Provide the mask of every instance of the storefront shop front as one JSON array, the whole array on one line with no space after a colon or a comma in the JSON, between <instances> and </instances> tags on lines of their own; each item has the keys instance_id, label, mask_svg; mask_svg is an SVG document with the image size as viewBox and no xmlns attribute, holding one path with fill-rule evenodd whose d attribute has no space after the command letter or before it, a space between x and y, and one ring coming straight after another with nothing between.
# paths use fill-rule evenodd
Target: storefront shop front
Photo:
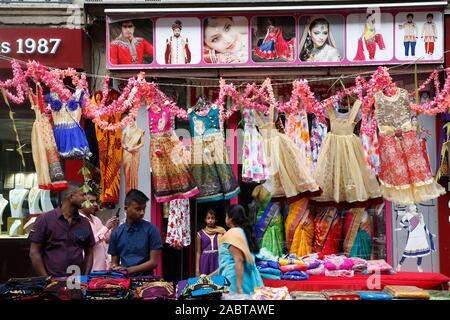
<instances>
[{"instance_id":1,"label":"storefront shop front","mask_svg":"<svg viewBox=\"0 0 450 320\"><path fill-rule=\"evenodd\" d=\"M48 34L48 51L41 38L0 39L1 49L15 51L40 50L50 57L33 57L40 65L88 71L86 78L66 72L65 83L75 97L79 96L87 150L83 155L65 157L57 142L66 181L96 182L102 209L99 214L103 223L118 214L121 223L127 223L126 196L131 189L141 190L149 199L143 219L151 222L162 236L161 255L153 274L179 286L177 295L188 292L179 288L185 280L226 268L218 257L224 231L230 228L227 212L233 204L242 206L246 216L240 227L251 229L260 250L255 267L265 286L252 299L268 296L303 298L305 292L326 290L381 291L388 285L409 285L428 290L447 289L450 278L449 249L447 129L445 125L450 104L449 79L445 3L437 1L431 7L417 2L406 9L403 5L310 7L305 6L205 7L183 5L183 9L168 7L126 7L86 4L85 11L91 24L86 27L93 50L83 47L83 32L78 29L80 46L53 57L69 40L55 41L56 35ZM31 146L34 115L28 102L18 105L9 102L15 113L15 128L5 106L0 126L1 157L7 164L1 172L5 209L3 213L5 248L27 236L33 217L57 205L57 192L42 191ZM40 79L44 94L61 87L46 82L37 65L29 67L29 81ZM10 266L2 270L2 281L12 276L31 275L31 263L27 269L11 275ZM40 91L35 84L29 88L36 94ZM17 129L20 142L10 133ZM231 240L231 247L242 245ZM56 108L49 102L50 113Z\"/></svg>"}]
</instances>

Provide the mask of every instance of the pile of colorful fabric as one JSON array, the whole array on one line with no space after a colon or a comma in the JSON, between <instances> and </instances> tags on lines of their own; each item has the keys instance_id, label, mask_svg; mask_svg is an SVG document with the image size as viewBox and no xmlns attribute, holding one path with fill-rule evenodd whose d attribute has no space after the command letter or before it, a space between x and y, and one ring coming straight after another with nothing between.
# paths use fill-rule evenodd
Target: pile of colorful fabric
<instances>
[{"instance_id":1,"label":"pile of colorful fabric","mask_svg":"<svg viewBox=\"0 0 450 320\"><path fill-rule=\"evenodd\" d=\"M367 271L362 273L393 273L393 269L392 266L387 263L384 259L379 259L381 260L371 260L367 261Z\"/></svg>"},{"instance_id":2,"label":"pile of colorful fabric","mask_svg":"<svg viewBox=\"0 0 450 320\"><path fill-rule=\"evenodd\" d=\"M12 278L8 280L5 284L0 284L0 300L31 300L40 298L42 293L49 283L51 278L49 277L34 277L30 278Z\"/></svg>"},{"instance_id":3,"label":"pile of colorful fabric","mask_svg":"<svg viewBox=\"0 0 450 320\"><path fill-rule=\"evenodd\" d=\"M309 277L305 271L308 270L308 265L302 260L293 255L286 255L279 259L280 269L283 273L281 277L282 280L307 280Z\"/></svg>"},{"instance_id":4,"label":"pile of colorful fabric","mask_svg":"<svg viewBox=\"0 0 450 320\"><path fill-rule=\"evenodd\" d=\"M392 300L392 296L385 292L373 291L359 291L357 292L361 299L362 300Z\"/></svg>"},{"instance_id":5,"label":"pile of colorful fabric","mask_svg":"<svg viewBox=\"0 0 450 320\"><path fill-rule=\"evenodd\" d=\"M282 271L280 270L280 266L278 262L276 261L258 261L257 260L256 265L260 273L262 278L279 280L281 279Z\"/></svg>"},{"instance_id":6,"label":"pile of colorful fabric","mask_svg":"<svg viewBox=\"0 0 450 320\"><path fill-rule=\"evenodd\" d=\"M268 287L258 287L260 288L256 288L252 296L252 300L292 300L287 287L274 288Z\"/></svg>"},{"instance_id":7,"label":"pile of colorful fabric","mask_svg":"<svg viewBox=\"0 0 450 320\"><path fill-rule=\"evenodd\" d=\"M123 300L128 298L130 291L130 287L131 281L125 272L115 271L97 271L91 273L88 277L88 285L86 293L86 300Z\"/></svg>"}]
</instances>

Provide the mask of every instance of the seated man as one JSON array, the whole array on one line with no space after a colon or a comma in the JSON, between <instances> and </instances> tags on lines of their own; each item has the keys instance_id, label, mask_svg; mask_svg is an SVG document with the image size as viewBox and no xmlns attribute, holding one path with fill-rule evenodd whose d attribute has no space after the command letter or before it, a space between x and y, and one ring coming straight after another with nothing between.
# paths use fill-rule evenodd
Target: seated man
<instances>
[{"instance_id":1,"label":"seated man","mask_svg":"<svg viewBox=\"0 0 450 320\"><path fill-rule=\"evenodd\" d=\"M132 188L126 195L125 202L126 222L122 224L113 231L110 240L108 253L112 255L112 261L111 268L114 270L126 269L130 275L152 275L158 263L163 245L159 230L154 225L147 221L143 220L146 204L149 199L145 194L140 191Z\"/></svg>"},{"instance_id":2,"label":"seated man","mask_svg":"<svg viewBox=\"0 0 450 320\"><path fill-rule=\"evenodd\" d=\"M79 215L79 211L85 199L84 193L80 190L81 184L70 182L67 189L61 192L61 197L62 201L61 206L51 211L41 214L34 224L30 232L29 238L31 242L30 251L30 258L33 266L36 272L39 276L64 276L72 274L78 266L80 273L85 275L90 273L93 265L93 247L95 243L94 237L88 220Z\"/></svg>"}]
</instances>

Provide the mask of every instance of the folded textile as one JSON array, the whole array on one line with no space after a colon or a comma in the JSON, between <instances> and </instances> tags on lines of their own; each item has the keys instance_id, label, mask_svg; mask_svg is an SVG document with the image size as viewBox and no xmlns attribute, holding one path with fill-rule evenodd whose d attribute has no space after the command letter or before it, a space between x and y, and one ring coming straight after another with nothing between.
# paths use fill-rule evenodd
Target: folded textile
<instances>
[{"instance_id":1,"label":"folded textile","mask_svg":"<svg viewBox=\"0 0 450 320\"><path fill-rule=\"evenodd\" d=\"M269 274L278 275L278 276L282 274L282 271L278 269L271 268L267 268L259 269L258 267L258 269L261 275L262 274Z\"/></svg>"},{"instance_id":2,"label":"folded textile","mask_svg":"<svg viewBox=\"0 0 450 320\"><path fill-rule=\"evenodd\" d=\"M52 277L32 277L30 278L13 278L9 279L6 283L0 286L0 300L30 300L34 299L39 298L43 291L47 287Z\"/></svg>"},{"instance_id":3,"label":"folded textile","mask_svg":"<svg viewBox=\"0 0 450 320\"><path fill-rule=\"evenodd\" d=\"M381 260L371 260L367 261L367 271L370 273L378 272L380 273L385 272L389 272L392 270L392 266L391 266L383 259L379 259Z\"/></svg>"},{"instance_id":4,"label":"folded textile","mask_svg":"<svg viewBox=\"0 0 450 320\"><path fill-rule=\"evenodd\" d=\"M450 300L450 291L434 290L426 290L428 293L430 297L429 299L432 300Z\"/></svg>"},{"instance_id":5,"label":"folded textile","mask_svg":"<svg viewBox=\"0 0 450 320\"><path fill-rule=\"evenodd\" d=\"M257 288L256 288L252 297L253 300L292 300L292 298L291 298L287 287L274 288L268 287L263 287L265 286Z\"/></svg>"},{"instance_id":6,"label":"folded textile","mask_svg":"<svg viewBox=\"0 0 450 320\"><path fill-rule=\"evenodd\" d=\"M279 266L284 266L296 264L302 265L306 265L305 264L302 260L289 258L282 258L278 259Z\"/></svg>"},{"instance_id":7,"label":"folded textile","mask_svg":"<svg viewBox=\"0 0 450 320\"><path fill-rule=\"evenodd\" d=\"M280 258L276 256L275 256L266 248L261 248L256 256L255 255L256 259L264 261L276 261Z\"/></svg>"},{"instance_id":8,"label":"folded textile","mask_svg":"<svg viewBox=\"0 0 450 320\"><path fill-rule=\"evenodd\" d=\"M353 277L354 275L354 271L352 270L331 270L325 269L325 276L334 277Z\"/></svg>"},{"instance_id":9,"label":"folded textile","mask_svg":"<svg viewBox=\"0 0 450 320\"><path fill-rule=\"evenodd\" d=\"M135 289L141 286L144 286L145 284L157 281L159 281L162 279L158 276L141 276L139 277L131 277L130 280L130 289L134 290Z\"/></svg>"},{"instance_id":10,"label":"folded textile","mask_svg":"<svg viewBox=\"0 0 450 320\"><path fill-rule=\"evenodd\" d=\"M292 291L294 292L290 292L292 299L297 300L327 300L327 299L322 293L313 291Z\"/></svg>"},{"instance_id":11,"label":"folded textile","mask_svg":"<svg viewBox=\"0 0 450 320\"><path fill-rule=\"evenodd\" d=\"M318 268L312 269L308 269L306 272L310 275L324 275L325 273L325 268L323 264L322 264L317 267Z\"/></svg>"},{"instance_id":12,"label":"folded textile","mask_svg":"<svg viewBox=\"0 0 450 320\"><path fill-rule=\"evenodd\" d=\"M400 299L404 298L421 299L429 299L430 296L428 292L415 286L401 286L387 285L389 286L385 286L384 291L391 295L395 298Z\"/></svg>"},{"instance_id":13,"label":"folded textile","mask_svg":"<svg viewBox=\"0 0 450 320\"><path fill-rule=\"evenodd\" d=\"M357 292L350 290L335 289L331 289L329 290L322 290L321 293L329 300L361 300L361 299Z\"/></svg>"},{"instance_id":14,"label":"folded textile","mask_svg":"<svg viewBox=\"0 0 450 320\"><path fill-rule=\"evenodd\" d=\"M90 278L87 286L86 295L87 300L118 300L127 299L130 293L131 280L128 278L114 277L110 277L107 276L99 278Z\"/></svg>"},{"instance_id":15,"label":"folded textile","mask_svg":"<svg viewBox=\"0 0 450 320\"><path fill-rule=\"evenodd\" d=\"M314 269L318 267L323 263L319 260L313 259L315 260L308 261L304 261L307 266L308 269Z\"/></svg>"},{"instance_id":16,"label":"folded textile","mask_svg":"<svg viewBox=\"0 0 450 320\"><path fill-rule=\"evenodd\" d=\"M352 259L346 258L348 257L342 256L331 255L325 257L324 264L325 268L329 270L350 270L352 269L354 264L353 263Z\"/></svg>"},{"instance_id":17,"label":"folded textile","mask_svg":"<svg viewBox=\"0 0 450 320\"><path fill-rule=\"evenodd\" d=\"M88 276L88 280L96 278L127 278L128 276L128 272L125 270L116 271L112 270L106 270L104 271L92 271Z\"/></svg>"},{"instance_id":18,"label":"folded textile","mask_svg":"<svg viewBox=\"0 0 450 320\"><path fill-rule=\"evenodd\" d=\"M299 275L293 274L285 274L281 275L281 279L284 280L295 280L297 281L302 280L306 280L310 277L309 276L307 273L303 272L303 273Z\"/></svg>"},{"instance_id":19,"label":"folded textile","mask_svg":"<svg viewBox=\"0 0 450 320\"><path fill-rule=\"evenodd\" d=\"M276 275L270 274L260 273L261 277L267 279L276 280L280 280L281 278L281 276L280 275Z\"/></svg>"},{"instance_id":20,"label":"folded textile","mask_svg":"<svg viewBox=\"0 0 450 320\"><path fill-rule=\"evenodd\" d=\"M353 262L353 267L352 269L356 272L361 272L367 269L367 260L360 258L350 258Z\"/></svg>"},{"instance_id":21,"label":"folded textile","mask_svg":"<svg viewBox=\"0 0 450 320\"><path fill-rule=\"evenodd\" d=\"M385 292L379 291L357 291L358 295L360 296L362 300L392 300L393 297L389 294Z\"/></svg>"},{"instance_id":22,"label":"folded textile","mask_svg":"<svg viewBox=\"0 0 450 320\"><path fill-rule=\"evenodd\" d=\"M228 286L230 285L229 281L226 277L222 276L215 276L201 275L200 277L194 278L190 278L187 280L178 282L177 289L177 297L185 299L193 299L202 298L207 299L220 297L224 293L229 292Z\"/></svg>"},{"instance_id":23,"label":"folded textile","mask_svg":"<svg viewBox=\"0 0 450 320\"><path fill-rule=\"evenodd\" d=\"M261 269L266 268L270 268L279 269L280 265L277 261L257 261L256 264L257 267Z\"/></svg>"},{"instance_id":24,"label":"folded textile","mask_svg":"<svg viewBox=\"0 0 450 320\"><path fill-rule=\"evenodd\" d=\"M290 264L292 265L281 266L280 269L283 273L286 273L292 271L304 271L308 270L308 267L304 264Z\"/></svg>"},{"instance_id":25,"label":"folded textile","mask_svg":"<svg viewBox=\"0 0 450 320\"><path fill-rule=\"evenodd\" d=\"M242 294L231 292L230 292L222 295L221 300L252 300L252 296L248 294Z\"/></svg>"},{"instance_id":26,"label":"folded textile","mask_svg":"<svg viewBox=\"0 0 450 320\"><path fill-rule=\"evenodd\" d=\"M149 282L137 288L134 293L134 298L144 300L155 300L159 299L164 300L175 300L176 298L174 289L172 283L164 281L152 281L154 282Z\"/></svg>"},{"instance_id":27,"label":"folded textile","mask_svg":"<svg viewBox=\"0 0 450 320\"><path fill-rule=\"evenodd\" d=\"M41 299L48 300L62 300L66 301L71 300L82 300L86 292L87 287L87 283L80 282L77 287L74 283L75 288L71 287L69 289L68 285L67 278L61 278L57 279L53 279L42 292Z\"/></svg>"}]
</instances>

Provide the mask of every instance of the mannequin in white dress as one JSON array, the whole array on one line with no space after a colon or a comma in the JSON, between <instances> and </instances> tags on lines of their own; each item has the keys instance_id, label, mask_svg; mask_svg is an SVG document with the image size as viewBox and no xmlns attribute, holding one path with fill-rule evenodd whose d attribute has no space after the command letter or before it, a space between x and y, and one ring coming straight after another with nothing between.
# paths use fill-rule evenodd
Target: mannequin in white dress
<instances>
[{"instance_id":1,"label":"mannequin in white dress","mask_svg":"<svg viewBox=\"0 0 450 320\"><path fill-rule=\"evenodd\" d=\"M54 209L53 205L51 201L50 195L50 191L48 190L41 190L40 196L42 212L46 212L50 211Z\"/></svg>"},{"instance_id":2,"label":"mannequin in white dress","mask_svg":"<svg viewBox=\"0 0 450 320\"><path fill-rule=\"evenodd\" d=\"M9 202L4 198L2 194L0 194L0 227L3 223L2 221L3 213L4 211Z\"/></svg>"}]
</instances>

